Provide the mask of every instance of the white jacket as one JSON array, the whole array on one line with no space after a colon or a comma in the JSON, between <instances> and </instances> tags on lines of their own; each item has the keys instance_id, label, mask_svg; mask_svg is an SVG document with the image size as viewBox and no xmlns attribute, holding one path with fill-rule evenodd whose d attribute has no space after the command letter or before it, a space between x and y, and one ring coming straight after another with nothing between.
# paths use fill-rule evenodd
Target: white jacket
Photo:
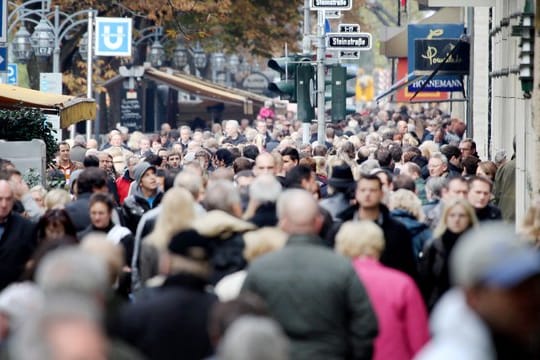
<instances>
[{"instance_id":1,"label":"white jacket","mask_svg":"<svg viewBox=\"0 0 540 360\"><path fill-rule=\"evenodd\" d=\"M454 288L446 293L435 307L430 320L430 326L433 337L431 341L416 355L415 360L496 360L496 355L489 331L483 321L470 309L466 303L464 294L461 290Z\"/></svg>"}]
</instances>

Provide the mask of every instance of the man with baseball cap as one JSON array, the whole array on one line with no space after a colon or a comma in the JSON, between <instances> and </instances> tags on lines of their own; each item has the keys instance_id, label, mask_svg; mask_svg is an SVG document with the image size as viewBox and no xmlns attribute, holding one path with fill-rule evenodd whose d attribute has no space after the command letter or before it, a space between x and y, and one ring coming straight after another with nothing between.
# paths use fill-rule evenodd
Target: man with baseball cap
<instances>
[{"instance_id":1,"label":"man with baseball cap","mask_svg":"<svg viewBox=\"0 0 540 360\"><path fill-rule=\"evenodd\" d=\"M496 222L486 223L464 235L457 244L451 257L451 272L456 288L443 297L432 314L431 325L434 338L423 350L417 359L540 359L540 253L521 240L516 234L513 226Z\"/></svg>"}]
</instances>

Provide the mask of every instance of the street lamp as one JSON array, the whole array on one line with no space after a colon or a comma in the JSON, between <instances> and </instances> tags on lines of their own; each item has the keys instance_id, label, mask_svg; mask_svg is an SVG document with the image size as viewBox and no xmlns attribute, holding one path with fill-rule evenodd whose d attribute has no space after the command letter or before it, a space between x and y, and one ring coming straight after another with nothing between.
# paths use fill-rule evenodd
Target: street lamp
<instances>
[{"instance_id":1,"label":"street lamp","mask_svg":"<svg viewBox=\"0 0 540 360\"><path fill-rule=\"evenodd\" d=\"M204 69L206 67L207 63L207 56L206 54L200 45L199 41L198 40L195 47L193 50L193 59L195 68L200 71Z\"/></svg>"},{"instance_id":2,"label":"street lamp","mask_svg":"<svg viewBox=\"0 0 540 360\"><path fill-rule=\"evenodd\" d=\"M158 39L156 39L151 46L149 56L149 60L152 66L157 67L161 67L163 64L164 60L165 51L163 46Z\"/></svg>"},{"instance_id":3,"label":"street lamp","mask_svg":"<svg viewBox=\"0 0 540 360\"><path fill-rule=\"evenodd\" d=\"M55 48L55 37L54 33L52 29L49 25L45 19L41 19L30 38L32 46L34 52L37 57L46 59L50 57L53 52Z\"/></svg>"},{"instance_id":4,"label":"street lamp","mask_svg":"<svg viewBox=\"0 0 540 360\"><path fill-rule=\"evenodd\" d=\"M23 24L16 33L14 38L12 42L12 52L17 62L25 63L30 60L33 52L32 44L30 38L30 34L26 28L24 24Z\"/></svg>"},{"instance_id":5,"label":"street lamp","mask_svg":"<svg viewBox=\"0 0 540 360\"><path fill-rule=\"evenodd\" d=\"M173 63L175 67L182 70L187 66L188 62L188 51L184 44L179 40L173 52Z\"/></svg>"}]
</instances>

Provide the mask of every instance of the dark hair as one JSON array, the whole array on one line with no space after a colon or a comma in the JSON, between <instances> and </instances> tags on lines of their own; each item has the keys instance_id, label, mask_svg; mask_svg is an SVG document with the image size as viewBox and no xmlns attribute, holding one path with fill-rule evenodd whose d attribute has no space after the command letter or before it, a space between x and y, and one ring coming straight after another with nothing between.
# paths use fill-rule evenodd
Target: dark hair
<instances>
[{"instance_id":1,"label":"dark hair","mask_svg":"<svg viewBox=\"0 0 540 360\"><path fill-rule=\"evenodd\" d=\"M73 223L67 212L63 209L52 209L47 211L42 215L38 222L37 227L37 235L38 243L40 243L47 239L46 233L46 229L49 225L54 224L60 224L64 228L64 232L66 236L77 237L77 232Z\"/></svg>"},{"instance_id":2,"label":"dark hair","mask_svg":"<svg viewBox=\"0 0 540 360\"><path fill-rule=\"evenodd\" d=\"M400 174L395 176L392 182L394 191L401 189L405 189L414 192L416 191L416 186L414 180L409 176L404 174Z\"/></svg>"},{"instance_id":3,"label":"dark hair","mask_svg":"<svg viewBox=\"0 0 540 360\"><path fill-rule=\"evenodd\" d=\"M401 146L397 145L391 145L389 149L390 154L392 159L395 163L400 162L403 154L403 150Z\"/></svg>"},{"instance_id":4,"label":"dark hair","mask_svg":"<svg viewBox=\"0 0 540 360\"><path fill-rule=\"evenodd\" d=\"M304 165L297 165L292 168L286 175L285 180L285 188L301 188L301 184L302 180L309 180L311 177L313 172L310 166Z\"/></svg>"},{"instance_id":5,"label":"dark hair","mask_svg":"<svg viewBox=\"0 0 540 360\"><path fill-rule=\"evenodd\" d=\"M484 176L472 176L472 177L468 179L468 182L469 188L471 187L473 183L479 181L489 185L490 191L492 190L493 186L493 182L488 178Z\"/></svg>"},{"instance_id":6,"label":"dark hair","mask_svg":"<svg viewBox=\"0 0 540 360\"><path fill-rule=\"evenodd\" d=\"M99 159L97 156L93 155L87 155L83 160L83 164L85 168L94 167L99 167Z\"/></svg>"},{"instance_id":7,"label":"dark hair","mask_svg":"<svg viewBox=\"0 0 540 360\"><path fill-rule=\"evenodd\" d=\"M390 167L392 160L392 156L389 150L384 148L380 148L376 150L375 155L375 159L380 163L378 164L382 167Z\"/></svg>"},{"instance_id":8,"label":"dark hair","mask_svg":"<svg viewBox=\"0 0 540 360\"><path fill-rule=\"evenodd\" d=\"M160 167L162 163L163 159L159 156L156 154L155 154L152 153L145 157L144 161L145 161L152 165L156 167Z\"/></svg>"},{"instance_id":9,"label":"dark hair","mask_svg":"<svg viewBox=\"0 0 540 360\"><path fill-rule=\"evenodd\" d=\"M445 155L449 162L452 157L458 158L458 160L461 156L461 151L457 146L453 145L445 145L441 147L440 152L444 155Z\"/></svg>"},{"instance_id":10,"label":"dark hair","mask_svg":"<svg viewBox=\"0 0 540 360\"><path fill-rule=\"evenodd\" d=\"M89 204L89 208L90 208L96 203L102 203L106 205L108 209L109 213L110 213L114 210L115 205L114 201L111 195L107 193L95 193L90 197Z\"/></svg>"},{"instance_id":11,"label":"dark hair","mask_svg":"<svg viewBox=\"0 0 540 360\"><path fill-rule=\"evenodd\" d=\"M226 149L222 148L216 151L215 156L218 161L223 161L226 167L228 167L232 165L234 160L232 152Z\"/></svg>"},{"instance_id":12,"label":"dark hair","mask_svg":"<svg viewBox=\"0 0 540 360\"><path fill-rule=\"evenodd\" d=\"M258 147L255 145L248 145L244 147L243 152L243 156L250 159L255 160L256 158L259 154L260 153Z\"/></svg>"},{"instance_id":13,"label":"dark hair","mask_svg":"<svg viewBox=\"0 0 540 360\"><path fill-rule=\"evenodd\" d=\"M461 163L463 167L465 170L467 176L475 176L478 166L481 160L474 156L470 155L463 158Z\"/></svg>"},{"instance_id":14,"label":"dark hair","mask_svg":"<svg viewBox=\"0 0 540 360\"><path fill-rule=\"evenodd\" d=\"M361 174L357 183L358 184L362 181L375 181L378 183L379 187L379 189L382 189L382 182L378 176L377 175L367 174Z\"/></svg>"},{"instance_id":15,"label":"dark hair","mask_svg":"<svg viewBox=\"0 0 540 360\"><path fill-rule=\"evenodd\" d=\"M313 146L312 152L313 156L326 156L327 154L328 149L327 149L326 145L322 144L317 144L314 148Z\"/></svg>"},{"instance_id":16,"label":"dark hair","mask_svg":"<svg viewBox=\"0 0 540 360\"><path fill-rule=\"evenodd\" d=\"M245 157L240 157L236 159L235 159L233 163L233 170L235 174L237 174L242 171L247 170L251 170L253 167L255 163L252 159Z\"/></svg>"},{"instance_id":17,"label":"dark hair","mask_svg":"<svg viewBox=\"0 0 540 360\"><path fill-rule=\"evenodd\" d=\"M83 170L80 174L77 180L77 193L80 194L87 193L91 193L94 188L102 188L107 185L107 175L105 170L95 167L91 167Z\"/></svg>"},{"instance_id":18,"label":"dark hair","mask_svg":"<svg viewBox=\"0 0 540 360\"><path fill-rule=\"evenodd\" d=\"M287 147L281 151L281 153L282 157L287 156L288 156L294 161L299 161L299 154L298 150L292 147Z\"/></svg>"}]
</instances>

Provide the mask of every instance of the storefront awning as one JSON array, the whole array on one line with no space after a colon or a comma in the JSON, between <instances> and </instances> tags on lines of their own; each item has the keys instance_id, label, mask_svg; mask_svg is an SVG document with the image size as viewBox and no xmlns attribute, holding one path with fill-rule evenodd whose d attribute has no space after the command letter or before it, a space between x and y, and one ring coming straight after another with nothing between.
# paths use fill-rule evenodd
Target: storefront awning
<instances>
[{"instance_id":1,"label":"storefront awning","mask_svg":"<svg viewBox=\"0 0 540 360\"><path fill-rule=\"evenodd\" d=\"M72 124L85 120L94 120L96 116L96 102L92 99L84 98L80 98L73 96L53 94L11 85L0 84L0 108L13 108L18 106L39 108L45 112L56 114L60 116L60 124L61 128L66 128Z\"/></svg>"},{"instance_id":2,"label":"storefront awning","mask_svg":"<svg viewBox=\"0 0 540 360\"><path fill-rule=\"evenodd\" d=\"M167 85L177 90L187 92L198 96L204 99L216 100L225 104L243 107L243 111L245 115L252 115L255 107L261 108L266 100L272 100L267 97L246 91L223 86L198 78L194 76L178 72L169 73L158 70L154 68L146 68L144 76L149 79Z\"/></svg>"}]
</instances>

